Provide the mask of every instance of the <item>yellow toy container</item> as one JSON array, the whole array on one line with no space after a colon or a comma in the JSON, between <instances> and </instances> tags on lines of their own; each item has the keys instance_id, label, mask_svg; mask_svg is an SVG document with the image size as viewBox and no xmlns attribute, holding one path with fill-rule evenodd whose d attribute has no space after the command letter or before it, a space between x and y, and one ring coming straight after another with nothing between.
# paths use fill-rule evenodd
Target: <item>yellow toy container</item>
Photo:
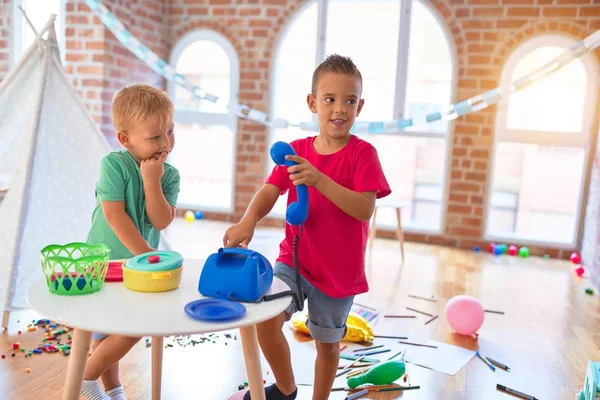
<instances>
[{"instance_id":1,"label":"yellow toy container","mask_svg":"<svg viewBox=\"0 0 600 400\"><path fill-rule=\"evenodd\" d=\"M183 267L183 261L182 257L179 253L171 251L157 251L143 254L142 254L127 261L123 266L123 284L130 290L142 292L163 292L173 290L178 288L181 282L181 278Z\"/></svg>"}]
</instances>

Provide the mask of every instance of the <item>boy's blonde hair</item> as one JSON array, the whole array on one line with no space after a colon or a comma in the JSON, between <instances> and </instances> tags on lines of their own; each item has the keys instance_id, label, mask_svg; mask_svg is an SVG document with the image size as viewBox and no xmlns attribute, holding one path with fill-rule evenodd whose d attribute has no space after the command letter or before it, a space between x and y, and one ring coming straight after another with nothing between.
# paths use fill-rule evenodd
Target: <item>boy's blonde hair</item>
<instances>
[{"instance_id":1,"label":"boy's blonde hair","mask_svg":"<svg viewBox=\"0 0 600 400\"><path fill-rule=\"evenodd\" d=\"M132 128L133 122L143 122L150 118L163 127L172 120L174 112L173 104L165 92L149 85L141 84L134 84L120 89L113 97L111 113L113 123L117 131L126 131Z\"/></svg>"}]
</instances>

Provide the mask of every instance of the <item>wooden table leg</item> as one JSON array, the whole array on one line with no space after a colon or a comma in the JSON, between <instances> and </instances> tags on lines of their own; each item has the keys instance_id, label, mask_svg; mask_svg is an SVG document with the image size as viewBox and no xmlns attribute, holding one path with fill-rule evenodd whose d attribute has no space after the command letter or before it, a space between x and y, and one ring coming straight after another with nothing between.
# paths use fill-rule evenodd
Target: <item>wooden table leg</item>
<instances>
[{"instance_id":1,"label":"wooden table leg","mask_svg":"<svg viewBox=\"0 0 600 400\"><path fill-rule=\"evenodd\" d=\"M256 326L252 325L246 327L240 328L240 335L242 343L245 362L248 378L249 388L252 400L265 400L263 379L262 375L260 354L258 342Z\"/></svg>"},{"instance_id":2,"label":"wooden table leg","mask_svg":"<svg viewBox=\"0 0 600 400\"><path fill-rule=\"evenodd\" d=\"M79 400L86 365L91 342L92 332L78 329L74 329L70 355L69 356L65 383L62 400Z\"/></svg>"},{"instance_id":3,"label":"wooden table leg","mask_svg":"<svg viewBox=\"0 0 600 400\"><path fill-rule=\"evenodd\" d=\"M164 338L161 336L152 336L152 400L160 400L161 396L162 371L163 349L163 342Z\"/></svg>"},{"instance_id":4,"label":"wooden table leg","mask_svg":"<svg viewBox=\"0 0 600 400\"><path fill-rule=\"evenodd\" d=\"M404 262L404 250L403 246L404 242L404 233L402 227L401 212L401 208L397 207L396 210L397 223L397 227L396 230L398 239L400 244L401 256L402 262Z\"/></svg>"},{"instance_id":5,"label":"wooden table leg","mask_svg":"<svg viewBox=\"0 0 600 400\"><path fill-rule=\"evenodd\" d=\"M369 240L368 238L369 246L369 253L373 252L372 251L373 244L376 237L377 225L376 227L377 210L377 206L375 206L372 217L372 222L370 226L369 233Z\"/></svg>"}]
</instances>

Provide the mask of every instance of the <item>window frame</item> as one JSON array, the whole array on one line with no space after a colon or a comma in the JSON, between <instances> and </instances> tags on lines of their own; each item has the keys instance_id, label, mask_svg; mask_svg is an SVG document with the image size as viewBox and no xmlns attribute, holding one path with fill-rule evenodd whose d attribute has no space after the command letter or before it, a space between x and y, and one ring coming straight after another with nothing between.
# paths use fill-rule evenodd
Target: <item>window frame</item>
<instances>
[{"instance_id":1,"label":"window frame","mask_svg":"<svg viewBox=\"0 0 600 400\"><path fill-rule=\"evenodd\" d=\"M10 42L11 47L9 63L10 67L14 67L25 53L27 49L23 48L23 36L22 34L24 29L30 29L26 22L22 13L18 6L22 6L28 0L12 0L10 13L12 19L11 23L12 25L11 29ZM66 4L67 0L60 0L61 13L56 17L56 21L59 21L62 33L62 35L57 32L60 58L63 65L66 63ZM36 30L41 30L44 26L35 26ZM18 51L21 49L23 50L22 52Z\"/></svg>"},{"instance_id":2,"label":"window frame","mask_svg":"<svg viewBox=\"0 0 600 400\"><path fill-rule=\"evenodd\" d=\"M484 240L495 241L510 241L525 245L543 246L564 249L571 249L576 247L581 235L585 205L583 204L587 190L590 161L590 146L592 142L595 113L595 107L598 101L598 92L600 83L598 67L588 53L579 58L588 74L585 94L582 127L580 132L554 132L511 129L507 127L508 96L499 100L495 117L494 136L490 158L489 182L486 197L484 232ZM569 243L520 238L493 234L489 233L490 214L492 210L491 201L495 176L494 166L497 154L498 144L503 142L526 144L532 144L548 147L578 148L584 150L583 172L580 177L579 191L575 218L576 226L574 230L572 239ZM511 84L514 69L521 59L535 49L542 47L561 47L567 50L579 41L567 36L556 34L547 34L529 39L514 50L505 62L501 72L499 86L504 87Z\"/></svg>"},{"instance_id":3,"label":"window frame","mask_svg":"<svg viewBox=\"0 0 600 400\"><path fill-rule=\"evenodd\" d=\"M412 1L418 1L434 16L444 35L450 55L450 60L452 68L449 104L453 104L456 98L458 70L458 60L457 51L450 29L435 7L427 0L414 0L406 1L398 0L400 4L400 12L397 63L393 116L394 119L405 118L404 113L407 92L406 87L408 76L408 55L410 51L410 37L412 14ZM455 121L449 120L447 132L443 133L428 132L416 130L402 131L393 136L428 138L436 138L445 142L445 157L443 177L440 219L438 229L431 229L407 227L403 228L406 232L432 234L443 234L446 230L447 219L446 218L449 195L452 147ZM325 59L328 5L330 0L310 0L303 3L288 20L276 40L276 45L271 58L270 77L275 76L276 61L286 36L301 14L314 3L318 3L317 19L318 33L317 31L316 62L315 68ZM270 79L269 100L273 99L276 89L271 78ZM283 219L286 215L273 211L269 215ZM271 142L276 128L271 127L269 131L269 142ZM386 225L379 225L379 229L390 230L394 228ZM267 157L266 164L267 175L270 170L270 161ZM272 115L273 103L270 100L269 108ZM313 115L313 121L316 122L316 115Z\"/></svg>"},{"instance_id":4,"label":"window frame","mask_svg":"<svg viewBox=\"0 0 600 400\"><path fill-rule=\"evenodd\" d=\"M203 40L214 42L224 50L228 57L230 64L230 88L229 105L238 103L240 75L240 67L238 54L233 45L225 36L218 32L210 29L201 28L189 31L175 43L169 57L169 64L175 67L184 50L192 43ZM177 131L177 124L224 125L229 127L234 134L233 149L234 155L231 168L232 185L230 207L211 207L201 206L204 211L228 214L235 210L236 178L237 133L238 119L235 110L230 109L225 113L215 113L189 110L179 111L175 108L174 117L175 125ZM167 80L167 93L176 105L176 92L177 86L173 80ZM199 204L188 204L180 203L178 208L198 208Z\"/></svg>"}]
</instances>

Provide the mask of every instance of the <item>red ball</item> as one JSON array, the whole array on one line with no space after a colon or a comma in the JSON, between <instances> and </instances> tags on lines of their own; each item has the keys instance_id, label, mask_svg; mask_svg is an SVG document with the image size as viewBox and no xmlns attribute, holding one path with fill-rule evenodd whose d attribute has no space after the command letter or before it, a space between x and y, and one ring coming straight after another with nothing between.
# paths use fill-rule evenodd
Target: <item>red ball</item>
<instances>
[{"instance_id":1,"label":"red ball","mask_svg":"<svg viewBox=\"0 0 600 400\"><path fill-rule=\"evenodd\" d=\"M576 274L580 277L585 273L585 270L583 266L579 266L579 267L575 269Z\"/></svg>"},{"instance_id":2,"label":"red ball","mask_svg":"<svg viewBox=\"0 0 600 400\"><path fill-rule=\"evenodd\" d=\"M508 254L512 256L517 255L518 251L518 250L517 246L511 245L508 250Z\"/></svg>"},{"instance_id":3,"label":"red ball","mask_svg":"<svg viewBox=\"0 0 600 400\"><path fill-rule=\"evenodd\" d=\"M570 257L571 261L575 264L580 264L581 262L581 258L579 253L575 252L573 252Z\"/></svg>"},{"instance_id":4,"label":"red ball","mask_svg":"<svg viewBox=\"0 0 600 400\"><path fill-rule=\"evenodd\" d=\"M495 243L490 243L489 248L488 246L488 251L493 254L494 253L494 249L496 245Z\"/></svg>"}]
</instances>

